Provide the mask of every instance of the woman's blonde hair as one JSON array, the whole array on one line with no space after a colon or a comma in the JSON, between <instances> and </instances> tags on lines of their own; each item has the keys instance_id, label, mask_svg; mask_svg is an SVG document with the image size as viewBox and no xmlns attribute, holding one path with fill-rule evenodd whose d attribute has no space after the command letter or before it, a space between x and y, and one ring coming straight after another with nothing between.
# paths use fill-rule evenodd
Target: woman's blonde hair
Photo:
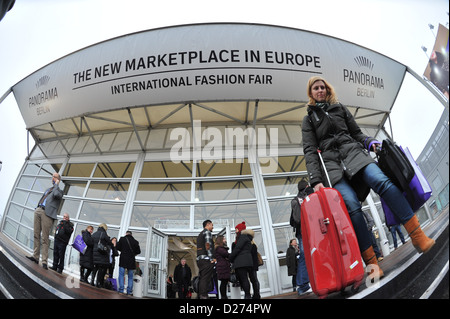
<instances>
[{"instance_id":1,"label":"woman's blonde hair","mask_svg":"<svg viewBox=\"0 0 450 319\"><path fill-rule=\"evenodd\" d=\"M316 105L316 101L312 98L311 88L315 82L319 81L323 81L327 90L326 102L330 104L333 104L338 103L338 100L334 89L332 85L329 83L323 78L319 76L313 76L308 80L307 89L307 94L309 98L309 100L308 104L311 105Z\"/></svg>"}]
</instances>

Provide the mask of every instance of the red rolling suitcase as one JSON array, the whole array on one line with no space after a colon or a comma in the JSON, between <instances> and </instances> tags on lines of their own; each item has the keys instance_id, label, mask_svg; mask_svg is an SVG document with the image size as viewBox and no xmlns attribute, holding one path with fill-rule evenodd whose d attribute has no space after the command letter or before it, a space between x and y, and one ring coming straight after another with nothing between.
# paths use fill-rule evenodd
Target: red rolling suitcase
<instances>
[{"instance_id":1,"label":"red rolling suitcase","mask_svg":"<svg viewBox=\"0 0 450 319\"><path fill-rule=\"evenodd\" d=\"M348 286L353 285L352 290L357 291L364 277L364 268L356 236L342 196L335 188L321 188L320 190L306 197L301 206L301 225L306 264L311 286L314 293L321 298L325 298L329 294L336 291L342 291Z\"/></svg>"}]
</instances>

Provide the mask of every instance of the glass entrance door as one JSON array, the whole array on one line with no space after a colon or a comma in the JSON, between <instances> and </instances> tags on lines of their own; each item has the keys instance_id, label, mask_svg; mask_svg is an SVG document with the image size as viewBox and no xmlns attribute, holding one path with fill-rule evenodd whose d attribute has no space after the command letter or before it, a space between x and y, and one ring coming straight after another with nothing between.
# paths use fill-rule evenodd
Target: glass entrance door
<instances>
[{"instance_id":1,"label":"glass entrance door","mask_svg":"<svg viewBox=\"0 0 450 319\"><path fill-rule=\"evenodd\" d=\"M146 255L144 279L145 284L144 289L145 294L149 297L158 298L166 298L167 257L168 235L152 227L150 227L148 232L146 250Z\"/></svg>"}]
</instances>

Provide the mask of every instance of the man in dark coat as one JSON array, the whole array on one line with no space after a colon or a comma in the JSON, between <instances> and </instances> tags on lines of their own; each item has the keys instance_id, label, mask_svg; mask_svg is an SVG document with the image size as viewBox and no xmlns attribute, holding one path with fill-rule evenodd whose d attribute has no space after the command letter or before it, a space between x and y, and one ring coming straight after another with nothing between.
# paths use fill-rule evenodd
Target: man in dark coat
<instances>
[{"instance_id":1,"label":"man in dark coat","mask_svg":"<svg viewBox=\"0 0 450 319\"><path fill-rule=\"evenodd\" d=\"M126 294L131 295L133 291L133 270L136 269L136 261L135 256L141 254L139 243L132 235L132 231L127 231L125 236L120 238L116 246L116 249L121 252L119 260L119 293L124 293L124 281L125 269L127 269L128 275L128 283L127 290Z\"/></svg>"},{"instance_id":2,"label":"man in dark coat","mask_svg":"<svg viewBox=\"0 0 450 319\"><path fill-rule=\"evenodd\" d=\"M74 230L74 226L72 222L70 222L70 218L68 213L64 213L63 218L56 227L54 244L53 265L51 269L58 272L58 273L62 273L64 266L66 248L69 242L71 235Z\"/></svg>"},{"instance_id":3,"label":"man in dark coat","mask_svg":"<svg viewBox=\"0 0 450 319\"><path fill-rule=\"evenodd\" d=\"M178 295L179 299L186 299L186 295L191 282L191 279L192 275L190 267L186 264L186 259L182 258L180 262L175 268L174 273L174 280L177 285L178 291Z\"/></svg>"}]
</instances>

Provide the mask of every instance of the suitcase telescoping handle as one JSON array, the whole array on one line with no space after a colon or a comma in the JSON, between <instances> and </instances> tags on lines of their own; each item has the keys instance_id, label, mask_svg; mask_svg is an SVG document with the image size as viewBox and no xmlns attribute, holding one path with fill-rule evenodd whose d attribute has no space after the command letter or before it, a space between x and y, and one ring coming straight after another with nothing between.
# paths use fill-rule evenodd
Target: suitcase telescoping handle
<instances>
[{"instance_id":1,"label":"suitcase telescoping handle","mask_svg":"<svg viewBox=\"0 0 450 319\"><path fill-rule=\"evenodd\" d=\"M342 255L346 255L347 253L347 246L344 233L342 227L340 216L332 212L332 216L334 221L333 225L334 224L338 238L339 242L339 247L340 245ZM329 185L329 187L332 187L332 185L325 165L321 154L321 150L317 149L318 154L322 165L324 169ZM319 221L322 231L324 234L323 227L327 227L324 225L328 225L330 224L330 220L328 218L322 221Z\"/></svg>"},{"instance_id":2,"label":"suitcase telescoping handle","mask_svg":"<svg viewBox=\"0 0 450 319\"><path fill-rule=\"evenodd\" d=\"M327 170L325 165L321 154L321 150L319 149L317 149L318 154L325 173L329 184L329 187L333 187L332 186Z\"/></svg>"},{"instance_id":3,"label":"suitcase telescoping handle","mask_svg":"<svg viewBox=\"0 0 450 319\"><path fill-rule=\"evenodd\" d=\"M330 223L329 217L325 219L319 219L319 223L322 234L328 233L327 232L327 225L331 224ZM332 187L323 159L321 155L321 151L322 150L318 149L317 150L320 160L325 172L329 185L329 187Z\"/></svg>"}]
</instances>

